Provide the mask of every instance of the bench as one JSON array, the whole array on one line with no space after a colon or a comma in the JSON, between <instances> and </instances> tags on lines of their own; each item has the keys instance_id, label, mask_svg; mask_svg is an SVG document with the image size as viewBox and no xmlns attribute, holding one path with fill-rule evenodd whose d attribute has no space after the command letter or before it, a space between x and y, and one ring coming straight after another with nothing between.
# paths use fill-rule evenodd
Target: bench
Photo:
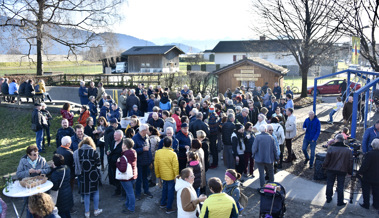
<instances>
[{"instance_id":1,"label":"bench","mask_svg":"<svg viewBox=\"0 0 379 218\"><path fill-rule=\"evenodd\" d=\"M4 97L12 97L16 98L16 103L19 105L21 105L21 99L22 97L26 98L30 98L34 99L35 104L36 103L40 103L43 102L43 96L44 98L43 94L39 94L31 96L20 95L16 95L4 94L0 93L0 105Z\"/></svg>"},{"instance_id":2,"label":"bench","mask_svg":"<svg viewBox=\"0 0 379 218\"><path fill-rule=\"evenodd\" d=\"M18 95L4 94L1 93L0 96L0 105L2 101L4 99L2 98L10 97L15 98L17 102L18 100L19 102L19 98Z\"/></svg>"}]
</instances>

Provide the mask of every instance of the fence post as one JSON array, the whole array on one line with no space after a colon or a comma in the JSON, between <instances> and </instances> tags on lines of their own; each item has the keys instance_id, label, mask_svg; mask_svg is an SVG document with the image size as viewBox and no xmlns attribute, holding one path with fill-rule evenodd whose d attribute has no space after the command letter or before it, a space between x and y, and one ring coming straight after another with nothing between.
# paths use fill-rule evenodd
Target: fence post
<instances>
[{"instance_id":1,"label":"fence post","mask_svg":"<svg viewBox=\"0 0 379 218\"><path fill-rule=\"evenodd\" d=\"M357 120L357 116L358 100L358 94L356 93L354 93L353 98L354 99L353 102L353 111L352 115L351 130L351 136L352 138L356 138L356 134Z\"/></svg>"}]
</instances>

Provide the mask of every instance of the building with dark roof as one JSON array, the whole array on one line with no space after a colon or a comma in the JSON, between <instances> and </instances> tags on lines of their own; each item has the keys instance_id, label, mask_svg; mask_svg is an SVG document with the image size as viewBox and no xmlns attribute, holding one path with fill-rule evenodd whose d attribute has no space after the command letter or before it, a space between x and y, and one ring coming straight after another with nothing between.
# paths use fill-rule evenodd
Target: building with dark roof
<instances>
[{"instance_id":1,"label":"building with dark roof","mask_svg":"<svg viewBox=\"0 0 379 218\"><path fill-rule=\"evenodd\" d=\"M283 87L283 77L287 74L288 70L287 69L277 65L269 62L260 58L252 57L254 58L245 58L223 67L211 73L218 77L218 92L223 93L229 88L232 90L243 85L246 87L262 87L267 81L269 86L270 87L274 87L274 83L278 82L281 87Z\"/></svg>"},{"instance_id":2,"label":"building with dark roof","mask_svg":"<svg viewBox=\"0 0 379 218\"><path fill-rule=\"evenodd\" d=\"M128 73L143 73L147 72L151 73L158 72L166 73L171 72L179 72L179 55L185 53L177 47L173 45L166 45L164 46L135 46L126 51L121 54L121 57L127 57L128 61Z\"/></svg>"},{"instance_id":3,"label":"building with dark roof","mask_svg":"<svg viewBox=\"0 0 379 218\"><path fill-rule=\"evenodd\" d=\"M221 68L222 67L240 60L244 58L257 57L278 65L283 66L293 65L297 65L295 58L292 55L288 48L284 45L282 41L276 40L265 40L265 37L261 37L260 40L230 41L221 41L216 45L212 51L215 55L215 64L220 64Z\"/></svg>"}]
</instances>

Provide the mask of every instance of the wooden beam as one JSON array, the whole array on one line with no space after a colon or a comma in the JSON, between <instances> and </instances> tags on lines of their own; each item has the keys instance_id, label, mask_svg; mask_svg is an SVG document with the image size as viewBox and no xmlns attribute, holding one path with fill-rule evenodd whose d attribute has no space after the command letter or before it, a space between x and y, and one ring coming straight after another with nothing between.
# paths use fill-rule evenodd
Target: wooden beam
<instances>
[{"instance_id":1,"label":"wooden beam","mask_svg":"<svg viewBox=\"0 0 379 218\"><path fill-rule=\"evenodd\" d=\"M258 81L258 78L236 78L237 81Z\"/></svg>"},{"instance_id":2,"label":"wooden beam","mask_svg":"<svg viewBox=\"0 0 379 218\"><path fill-rule=\"evenodd\" d=\"M247 77L260 78L261 76L261 74L234 74L235 79L236 78L243 77Z\"/></svg>"}]
</instances>

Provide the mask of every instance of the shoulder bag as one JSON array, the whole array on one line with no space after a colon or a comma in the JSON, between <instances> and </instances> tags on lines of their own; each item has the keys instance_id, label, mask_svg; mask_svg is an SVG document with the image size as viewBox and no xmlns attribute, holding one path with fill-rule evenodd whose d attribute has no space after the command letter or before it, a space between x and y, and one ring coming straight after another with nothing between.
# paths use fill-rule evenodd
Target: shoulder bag
<instances>
[{"instance_id":1,"label":"shoulder bag","mask_svg":"<svg viewBox=\"0 0 379 218\"><path fill-rule=\"evenodd\" d=\"M127 164L127 168L125 172L121 172L117 167L116 170L116 176L115 176L117 180L128 180L132 178L133 176L133 172L131 164L130 164L125 156L126 155L123 155L124 159L125 159Z\"/></svg>"},{"instance_id":2,"label":"shoulder bag","mask_svg":"<svg viewBox=\"0 0 379 218\"><path fill-rule=\"evenodd\" d=\"M59 190L61 187L63 183L65 176L65 167L64 169L64 173L59 187L58 190L54 191L55 190L50 190L50 195L54 203L54 205L56 205L58 196Z\"/></svg>"}]
</instances>

